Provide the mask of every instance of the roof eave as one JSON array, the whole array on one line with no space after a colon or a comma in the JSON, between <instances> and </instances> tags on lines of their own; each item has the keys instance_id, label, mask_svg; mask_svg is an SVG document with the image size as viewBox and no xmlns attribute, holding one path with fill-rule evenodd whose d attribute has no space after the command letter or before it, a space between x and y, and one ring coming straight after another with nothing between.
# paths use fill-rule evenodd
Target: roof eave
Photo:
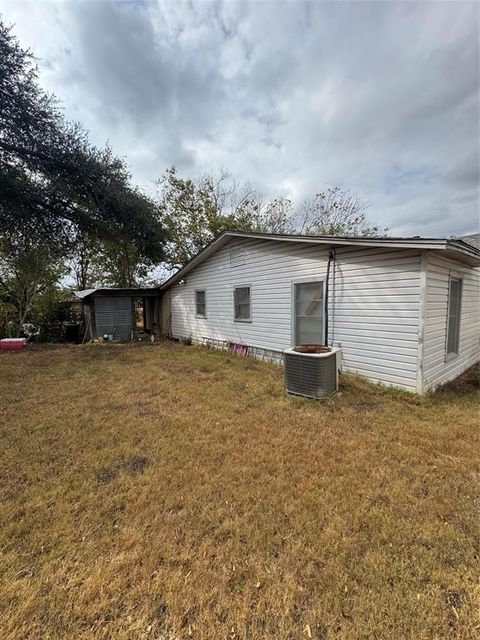
<instances>
[{"instance_id":1,"label":"roof eave","mask_svg":"<svg viewBox=\"0 0 480 640\"><path fill-rule=\"evenodd\" d=\"M459 239L452 240L448 240L445 249L448 254L457 259L461 259L462 260L471 266L480 266L480 250L473 246Z\"/></svg>"},{"instance_id":2,"label":"roof eave","mask_svg":"<svg viewBox=\"0 0 480 640\"><path fill-rule=\"evenodd\" d=\"M124 287L126 288L118 287L119 288L111 287L99 287L99 288L73 292L77 299L84 299L84 300L93 296L112 295L138 296L139 297L152 295L156 295L160 287Z\"/></svg>"},{"instance_id":3,"label":"roof eave","mask_svg":"<svg viewBox=\"0 0 480 640\"><path fill-rule=\"evenodd\" d=\"M251 232L233 231L226 230L214 239L181 269L160 286L160 290L166 290L181 280L194 268L214 253L232 237L265 240L272 240L310 244L318 244L328 246L357 246L364 247L395 248L445 251L450 255L475 267L480 264L480 251L469 245L461 240L415 238L353 238L333 236L325 236L321 237L293 235L272 234Z\"/></svg>"}]
</instances>

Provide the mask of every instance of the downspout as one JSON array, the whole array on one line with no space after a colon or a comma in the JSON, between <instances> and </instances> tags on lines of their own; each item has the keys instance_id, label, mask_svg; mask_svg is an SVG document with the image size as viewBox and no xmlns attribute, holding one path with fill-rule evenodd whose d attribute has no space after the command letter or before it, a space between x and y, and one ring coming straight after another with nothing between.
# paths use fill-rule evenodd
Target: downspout
<instances>
[{"instance_id":1,"label":"downspout","mask_svg":"<svg viewBox=\"0 0 480 640\"><path fill-rule=\"evenodd\" d=\"M326 282L325 291L324 311L325 319L325 345L328 346L329 317L329 288L330 272L331 264L335 259L335 249L330 249L327 266Z\"/></svg>"}]
</instances>

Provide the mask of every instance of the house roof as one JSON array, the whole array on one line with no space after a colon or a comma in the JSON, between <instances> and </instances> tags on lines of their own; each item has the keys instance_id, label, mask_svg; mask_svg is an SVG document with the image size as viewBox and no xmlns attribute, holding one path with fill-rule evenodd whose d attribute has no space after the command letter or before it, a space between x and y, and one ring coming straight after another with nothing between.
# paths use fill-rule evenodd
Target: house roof
<instances>
[{"instance_id":1,"label":"house roof","mask_svg":"<svg viewBox=\"0 0 480 640\"><path fill-rule=\"evenodd\" d=\"M480 233L476 233L478 234L472 234L460 237L459 239L476 248L480 250Z\"/></svg>"},{"instance_id":2,"label":"house roof","mask_svg":"<svg viewBox=\"0 0 480 640\"><path fill-rule=\"evenodd\" d=\"M442 252L445 256L453 258L474 266L480 265L480 249L466 242L462 239L432 238L410 237L352 237L330 236L313 236L248 232L226 230L216 237L195 256L180 270L161 285L160 289L164 290L181 280L191 271L226 244L233 238L242 238L334 246L351 246L399 249L434 250Z\"/></svg>"}]
</instances>

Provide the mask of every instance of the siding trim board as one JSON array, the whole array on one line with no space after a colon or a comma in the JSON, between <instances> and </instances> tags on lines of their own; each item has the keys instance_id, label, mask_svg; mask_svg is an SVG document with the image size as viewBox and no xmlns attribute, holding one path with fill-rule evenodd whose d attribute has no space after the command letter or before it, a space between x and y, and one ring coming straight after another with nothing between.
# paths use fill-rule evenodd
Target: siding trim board
<instances>
[{"instance_id":1,"label":"siding trim board","mask_svg":"<svg viewBox=\"0 0 480 640\"><path fill-rule=\"evenodd\" d=\"M328 314L329 344L342 349L342 371L360 374L373 381L422 393L460 373L480 358L478 335L474 325L479 304L478 269L433 250L430 245L373 246L365 244L337 246L330 274L330 289ZM241 237L247 260L242 264L231 265L230 243L239 242L236 236L225 238L207 258L191 268L181 284L170 281L165 285L171 293L171 333L175 339L191 335L194 340L242 341L250 345L264 345L263 349L281 351L293 345L295 338L295 283L323 281L324 293L330 245L305 240L294 242L254 234ZM460 357L445 364L446 292L449 271L456 271L464 281L460 346ZM234 320L233 289L239 286L250 286L250 322ZM208 301L208 318L197 318L192 307L195 289L205 290Z\"/></svg>"},{"instance_id":2,"label":"siding trim board","mask_svg":"<svg viewBox=\"0 0 480 640\"><path fill-rule=\"evenodd\" d=\"M418 333L417 366L417 384L416 389L418 393L422 394L424 387L424 359L425 337L426 306L427 276L427 271L428 259L426 250L421 252L420 267L420 287L419 298Z\"/></svg>"}]
</instances>

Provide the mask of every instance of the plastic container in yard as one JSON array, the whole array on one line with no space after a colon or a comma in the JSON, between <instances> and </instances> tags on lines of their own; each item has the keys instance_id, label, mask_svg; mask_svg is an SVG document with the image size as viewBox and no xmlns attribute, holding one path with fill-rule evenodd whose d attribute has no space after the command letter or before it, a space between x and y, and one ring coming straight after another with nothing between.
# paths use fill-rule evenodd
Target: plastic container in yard
<instances>
[{"instance_id":1,"label":"plastic container in yard","mask_svg":"<svg viewBox=\"0 0 480 640\"><path fill-rule=\"evenodd\" d=\"M26 338L6 338L0 340L0 350L22 350L26 345Z\"/></svg>"},{"instance_id":2,"label":"plastic container in yard","mask_svg":"<svg viewBox=\"0 0 480 640\"><path fill-rule=\"evenodd\" d=\"M80 327L80 323L67 323L63 326L65 326L65 337L67 342L75 343L79 341Z\"/></svg>"}]
</instances>

